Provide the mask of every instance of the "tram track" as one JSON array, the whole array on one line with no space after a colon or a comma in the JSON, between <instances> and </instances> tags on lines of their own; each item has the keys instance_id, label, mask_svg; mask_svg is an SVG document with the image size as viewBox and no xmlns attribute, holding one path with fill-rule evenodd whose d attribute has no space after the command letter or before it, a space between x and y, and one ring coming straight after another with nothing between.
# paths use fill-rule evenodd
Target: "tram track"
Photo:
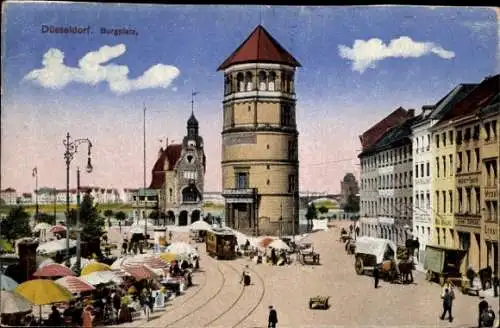
<instances>
[{"instance_id":1,"label":"tram track","mask_svg":"<svg viewBox=\"0 0 500 328\"><path fill-rule=\"evenodd\" d=\"M233 325L232 324L231 328L235 328L237 327L247 320L257 309L261 304L264 298L265 293L266 291L265 286L265 282L262 276L255 271L251 269L250 269L259 280L262 286L262 290L258 299L257 303L253 306L251 307L249 312L237 322Z\"/></svg>"}]
</instances>

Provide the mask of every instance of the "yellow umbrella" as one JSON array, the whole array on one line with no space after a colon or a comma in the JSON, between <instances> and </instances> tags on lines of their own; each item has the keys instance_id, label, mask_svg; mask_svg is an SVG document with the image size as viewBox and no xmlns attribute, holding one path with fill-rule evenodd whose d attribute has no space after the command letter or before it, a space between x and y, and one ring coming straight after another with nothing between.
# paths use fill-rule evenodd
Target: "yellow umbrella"
<instances>
[{"instance_id":1,"label":"yellow umbrella","mask_svg":"<svg viewBox=\"0 0 500 328\"><path fill-rule=\"evenodd\" d=\"M167 253L163 253L159 255L160 258L166 262L170 263L171 262L177 259L178 257L176 253L168 252Z\"/></svg>"},{"instance_id":2,"label":"yellow umbrella","mask_svg":"<svg viewBox=\"0 0 500 328\"><path fill-rule=\"evenodd\" d=\"M85 266L81 272L81 276L87 275L95 272L104 271L110 271L112 270L110 266L106 264L97 262L91 262Z\"/></svg>"},{"instance_id":3,"label":"yellow umbrella","mask_svg":"<svg viewBox=\"0 0 500 328\"><path fill-rule=\"evenodd\" d=\"M15 292L22 296L27 300L33 304L38 305L45 305L54 303L63 302L69 301L72 297L71 292L59 285L52 280L42 279L37 279L24 282L16 287Z\"/></svg>"}]
</instances>

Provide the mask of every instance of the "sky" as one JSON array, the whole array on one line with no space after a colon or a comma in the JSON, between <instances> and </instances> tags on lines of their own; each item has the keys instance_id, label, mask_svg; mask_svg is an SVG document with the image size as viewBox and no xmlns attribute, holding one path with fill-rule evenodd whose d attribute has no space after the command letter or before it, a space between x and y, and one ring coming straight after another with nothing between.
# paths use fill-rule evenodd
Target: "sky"
<instances>
[{"instance_id":1,"label":"sky","mask_svg":"<svg viewBox=\"0 0 500 328\"><path fill-rule=\"evenodd\" d=\"M191 92L197 90L193 111L199 121L207 158L206 191L221 191L221 150L223 74L216 69L260 23L303 65L296 73L297 121L299 133L300 191L340 192L340 179L349 171L359 177L359 135L400 106L420 112L423 105L434 104L459 83L476 83L500 70L497 13L492 8L395 6L333 7L217 6L72 3L24 3L6 2L2 11L2 47L1 188L13 187L19 192L33 191L36 185L31 171L37 166L39 186L65 188L66 178L63 139L68 131L73 139L88 138L92 141L93 173L82 173L81 184L114 188L142 187L143 183L143 109L146 105L146 185L151 182L151 170L160 149L167 142L181 142L186 132L186 122L191 112ZM70 187L75 187L76 168L87 164L87 145L81 144L71 163ZM50 27L79 27L83 34L66 34L44 32ZM100 29L127 29L127 34L102 34Z\"/></svg>"}]
</instances>

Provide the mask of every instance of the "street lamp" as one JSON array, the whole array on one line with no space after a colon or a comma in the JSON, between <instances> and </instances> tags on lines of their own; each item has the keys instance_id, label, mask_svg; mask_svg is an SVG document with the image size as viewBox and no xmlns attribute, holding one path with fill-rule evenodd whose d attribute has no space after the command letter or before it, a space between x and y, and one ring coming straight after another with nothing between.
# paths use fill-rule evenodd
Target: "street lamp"
<instances>
[{"instance_id":1,"label":"street lamp","mask_svg":"<svg viewBox=\"0 0 500 328\"><path fill-rule=\"evenodd\" d=\"M68 265L69 263L69 225L70 203L69 193L70 165L74 155L78 150L78 146L84 143L88 143L88 153L87 172L92 171L91 158L91 151L92 145L91 141L87 138L77 139L73 141L70 141L70 136L69 131L63 141L63 145L65 146L65 151L64 156L66 164L66 226L67 230L66 235L66 257Z\"/></svg>"},{"instance_id":2,"label":"street lamp","mask_svg":"<svg viewBox=\"0 0 500 328\"><path fill-rule=\"evenodd\" d=\"M81 208L80 195L80 169L81 168L77 167L77 205L76 222L76 226L74 230L75 231L77 235L76 264L76 270L80 270L81 266L81 233L82 229L80 223L80 212ZM88 164L86 168L87 173L91 173L93 168L90 162L90 158L89 156L88 163Z\"/></svg>"},{"instance_id":3,"label":"street lamp","mask_svg":"<svg viewBox=\"0 0 500 328\"><path fill-rule=\"evenodd\" d=\"M37 167L34 167L32 172L32 176L35 177L35 185L36 183L35 190L36 207L35 218L35 222L38 223L39 216L39 212L38 195L38 174Z\"/></svg>"}]
</instances>

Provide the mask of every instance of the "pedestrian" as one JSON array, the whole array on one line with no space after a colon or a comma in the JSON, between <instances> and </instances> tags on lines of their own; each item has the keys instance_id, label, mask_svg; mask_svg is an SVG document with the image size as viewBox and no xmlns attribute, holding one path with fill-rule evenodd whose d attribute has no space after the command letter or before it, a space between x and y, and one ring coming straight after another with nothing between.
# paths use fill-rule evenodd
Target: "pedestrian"
<instances>
[{"instance_id":1,"label":"pedestrian","mask_svg":"<svg viewBox=\"0 0 500 328\"><path fill-rule=\"evenodd\" d=\"M169 237L170 243L172 241L173 235L172 231L169 231Z\"/></svg>"},{"instance_id":2,"label":"pedestrian","mask_svg":"<svg viewBox=\"0 0 500 328\"><path fill-rule=\"evenodd\" d=\"M149 321L150 319L150 315L149 296L147 291L146 288L143 288L141 292L139 300L145 316L146 320Z\"/></svg>"},{"instance_id":3,"label":"pedestrian","mask_svg":"<svg viewBox=\"0 0 500 328\"><path fill-rule=\"evenodd\" d=\"M276 324L278 323L278 319L276 310L274 309L272 305L270 305L269 308L269 309L268 328L276 328Z\"/></svg>"},{"instance_id":4,"label":"pedestrian","mask_svg":"<svg viewBox=\"0 0 500 328\"><path fill-rule=\"evenodd\" d=\"M122 230L121 227L122 229L121 225L121 221L118 221L119 228L120 234L122 231Z\"/></svg>"},{"instance_id":5,"label":"pedestrian","mask_svg":"<svg viewBox=\"0 0 500 328\"><path fill-rule=\"evenodd\" d=\"M379 270L378 265L375 265L373 270L374 284L374 288L376 289L378 288L379 278Z\"/></svg>"},{"instance_id":6,"label":"pedestrian","mask_svg":"<svg viewBox=\"0 0 500 328\"><path fill-rule=\"evenodd\" d=\"M81 326L84 328L92 328L92 324L94 319L94 315L92 313L92 307L89 305L87 305L84 310L82 316L83 325Z\"/></svg>"},{"instance_id":7,"label":"pedestrian","mask_svg":"<svg viewBox=\"0 0 500 328\"><path fill-rule=\"evenodd\" d=\"M127 238L124 238L122 244L122 255L126 255L127 254L128 242Z\"/></svg>"},{"instance_id":8,"label":"pedestrian","mask_svg":"<svg viewBox=\"0 0 500 328\"><path fill-rule=\"evenodd\" d=\"M487 311L487 310L489 306L488 302L485 299L484 301L484 297L481 297L482 300L479 302L478 307L478 327L480 327L482 326L481 321L482 320L481 317L483 313L483 312Z\"/></svg>"},{"instance_id":9,"label":"pedestrian","mask_svg":"<svg viewBox=\"0 0 500 328\"><path fill-rule=\"evenodd\" d=\"M442 296L443 302L443 312L440 318L443 321L447 312L449 317L449 322L453 322L452 311L452 305L454 297L454 295L453 291L447 288L446 287L444 295Z\"/></svg>"},{"instance_id":10,"label":"pedestrian","mask_svg":"<svg viewBox=\"0 0 500 328\"><path fill-rule=\"evenodd\" d=\"M491 305L489 308L484 310L481 315L480 318L480 326L478 327L483 327L490 328L494 326L495 320L495 315L491 307Z\"/></svg>"},{"instance_id":11,"label":"pedestrian","mask_svg":"<svg viewBox=\"0 0 500 328\"><path fill-rule=\"evenodd\" d=\"M356 226L355 233L356 231L356 236L359 237L360 230L359 226Z\"/></svg>"}]
</instances>

